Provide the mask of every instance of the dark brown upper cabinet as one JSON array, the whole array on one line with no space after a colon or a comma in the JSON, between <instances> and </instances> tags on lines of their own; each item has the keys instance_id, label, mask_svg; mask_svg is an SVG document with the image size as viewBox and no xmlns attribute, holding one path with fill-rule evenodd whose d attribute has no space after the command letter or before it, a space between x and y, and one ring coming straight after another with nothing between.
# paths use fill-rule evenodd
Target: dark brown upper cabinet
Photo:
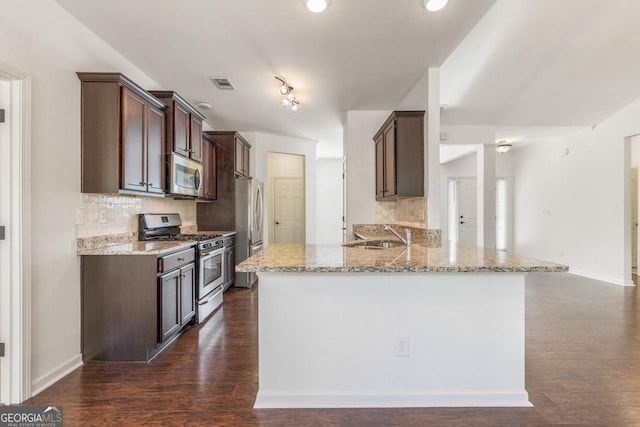
<instances>
[{"instance_id":1,"label":"dark brown upper cabinet","mask_svg":"<svg viewBox=\"0 0 640 427\"><path fill-rule=\"evenodd\" d=\"M81 130L82 164L81 191L85 193L122 193L133 192L143 194L165 194L165 105L122 74L118 73L85 73L79 72L78 76L81 81Z\"/></svg>"},{"instance_id":2,"label":"dark brown upper cabinet","mask_svg":"<svg viewBox=\"0 0 640 427\"><path fill-rule=\"evenodd\" d=\"M174 152L198 162L202 162L202 123L205 117L201 114L177 93L172 91L150 91L151 94L165 103L168 107L166 112L167 122L166 130L167 152Z\"/></svg>"},{"instance_id":3,"label":"dark brown upper cabinet","mask_svg":"<svg viewBox=\"0 0 640 427\"><path fill-rule=\"evenodd\" d=\"M235 175L243 177L250 177L250 150L251 146L240 134L236 133L235 138Z\"/></svg>"},{"instance_id":4,"label":"dark brown upper cabinet","mask_svg":"<svg viewBox=\"0 0 640 427\"><path fill-rule=\"evenodd\" d=\"M203 133L216 142L216 199L205 203L197 203L197 222L199 230L236 230L236 213L235 188L236 176L249 176L249 155L250 145L237 131L206 131Z\"/></svg>"},{"instance_id":5,"label":"dark brown upper cabinet","mask_svg":"<svg viewBox=\"0 0 640 427\"><path fill-rule=\"evenodd\" d=\"M202 134L203 170L203 199L214 200L217 198L217 175L216 142L212 137L205 133Z\"/></svg>"},{"instance_id":6,"label":"dark brown upper cabinet","mask_svg":"<svg viewBox=\"0 0 640 427\"><path fill-rule=\"evenodd\" d=\"M394 200L401 197L424 197L424 111L394 111L374 136L376 160L375 164L376 172L376 200Z\"/></svg>"}]
</instances>

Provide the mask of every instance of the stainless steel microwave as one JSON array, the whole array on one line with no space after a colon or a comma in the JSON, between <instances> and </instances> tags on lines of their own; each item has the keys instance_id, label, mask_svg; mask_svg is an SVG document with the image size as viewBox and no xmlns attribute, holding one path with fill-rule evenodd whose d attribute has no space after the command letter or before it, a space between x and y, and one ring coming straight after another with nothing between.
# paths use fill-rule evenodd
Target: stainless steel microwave
<instances>
[{"instance_id":1,"label":"stainless steel microwave","mask_svg":"<svg viewBox=\"0 0 640 427\"><path fill-rule=\"evenodd\" d=\"M203 167L201 164L183 157L172 152L169 156L169 191L171 194L201 197L203 191L202 187Z\"/></svg>"}]
</instances>

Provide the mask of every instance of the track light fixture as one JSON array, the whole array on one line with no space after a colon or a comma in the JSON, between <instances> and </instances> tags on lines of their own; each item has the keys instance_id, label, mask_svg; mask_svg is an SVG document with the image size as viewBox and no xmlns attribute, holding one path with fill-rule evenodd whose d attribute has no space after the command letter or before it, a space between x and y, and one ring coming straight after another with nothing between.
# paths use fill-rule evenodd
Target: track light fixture
<instances>
[{"instance_id":1,"label":"track light fixture","mask_svg":"<svg viewBox=\"0 0 640 427\"><path fill-rule=\"evenodd\" d=\"M276 76L274 77L282 84L279 90L280 94L285 97L281 100L281 105L284 107L289 107L290 105L292 113L297 113L299 110L300 102L293 93L294 88L287 83L283 78Z\"/></svg>"}]
</instances>

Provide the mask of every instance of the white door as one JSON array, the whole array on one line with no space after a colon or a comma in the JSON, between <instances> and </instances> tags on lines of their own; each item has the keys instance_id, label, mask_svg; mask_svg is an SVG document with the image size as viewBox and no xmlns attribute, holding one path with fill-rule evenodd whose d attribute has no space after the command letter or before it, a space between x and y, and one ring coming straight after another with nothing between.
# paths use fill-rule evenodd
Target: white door
<instances>
[{"instance_id":1,"label":"white door","mask_svg":"<svg viewBox=\"0 0 640 427\"><path fill-rule=\"evenodd\" d=\"M638 260L638 253L637 249L638 241L638 168L632 168L631 173L631 233L632 243L631 247L632 255L632 268L637 268Z\"/></svg>"},{"instance_id":2,"label":"white door","mask_svg":"<svg viewBox=\"0 0 640 427\"><path fill-rule=\"evenodd\" d=\"M305 212L304 189L304 178L274 178L274 219L273 223L274 229L274 243L305 243Z\"/></svg>"},{"instance_id":3,"label":"white door","mask_svg":"<svg viewBox=\"0 0 640 427\"><path fill-rule=\"evenodd\" d=\"M477 238L477 179L460 179L458 192L459 197L458 208L459 235L457 240L462 244L476 246Z\"/></svg>"}]
</instances>

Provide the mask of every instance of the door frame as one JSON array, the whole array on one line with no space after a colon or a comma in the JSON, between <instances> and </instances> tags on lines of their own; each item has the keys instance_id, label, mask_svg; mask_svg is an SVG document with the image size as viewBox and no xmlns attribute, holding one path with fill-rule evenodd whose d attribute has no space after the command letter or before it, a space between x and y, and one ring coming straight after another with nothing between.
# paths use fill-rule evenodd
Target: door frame
<instances>
[{"instance_id":1,"label":"door frame","mask_svg":"<svg viewBox=\"0 0 640 427\"><path fill-rule=\"evenodd\" d=\"M513 216L513 209L514 191L511 178L507 176L500 176L496 175L495 181L502 180L506 182L507 187L506 198L507 196L506 215L507 251L513 251L513 240L514 234L513 225L514 221ZM449 239L450 192L450 182L468 179L473 179L477 181L477 177L473 176L452 176L447 178L447 182L445 190L446 194L443 200L445 207L444 213L445 215L445 221L442 222L442 235Z\"/></svg>"},{"instance_id":2,"label":"door frame","mask_svg":"<svg viewBox=\"0 0 640 427\"><path fill-rule=\"evenodd\" d=\"M2 190L9 192L0 196L8 202L8 221L6 232L7 239L3 242L9 250L3 251L2 260L8 267L8 271L0 283L0 339L6 344L5 357L0 358L0 403L7 404L20 403L31 397L31 231L31 184L29 171L31 170L30 154L31 150L31 76L0 62L0 80L10 81L10 112L4 125L10 125L10 139L9 146L0 148L8 156L11 169L7 185Z\"/></svg>"}]
</instances>

